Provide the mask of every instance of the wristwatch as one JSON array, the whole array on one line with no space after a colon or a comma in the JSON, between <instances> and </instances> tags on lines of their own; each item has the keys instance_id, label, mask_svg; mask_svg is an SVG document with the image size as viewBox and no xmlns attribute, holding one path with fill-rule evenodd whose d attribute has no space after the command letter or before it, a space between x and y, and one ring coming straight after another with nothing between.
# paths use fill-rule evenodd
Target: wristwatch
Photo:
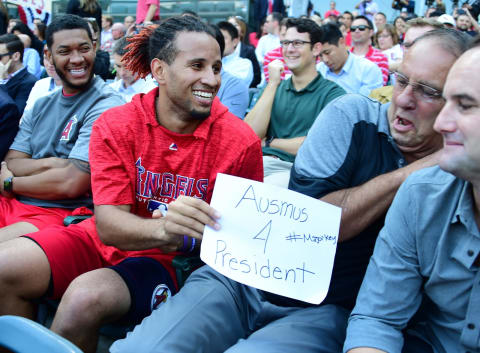
<instances>
[{"instance_id":1,"label":"wristwatch","mask_svg":"<svg viewBox=\"0 0 480 353\"><path fill-rule=\"evenodd\" d=\"M9 177L4 180L4 185L3 185L5 193L6 192L12 192L13 186L13 176Z\"/></svg>"},{"instance_id":2,"label":"wristwatch","mask_svg":"<svg viewBox=\"0 0 480 353\"><path fill-rule=\"evenodd\" d=\"M270 145L274 138L273 136L269 137L265 140L265 147L270 147Z\"/></svg>"}]
</instances>

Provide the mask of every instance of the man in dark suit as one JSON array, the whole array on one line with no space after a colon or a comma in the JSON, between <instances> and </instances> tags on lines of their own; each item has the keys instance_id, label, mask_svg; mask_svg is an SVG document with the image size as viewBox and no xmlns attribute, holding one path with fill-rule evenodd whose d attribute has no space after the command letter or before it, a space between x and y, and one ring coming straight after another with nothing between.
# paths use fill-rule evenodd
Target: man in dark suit
<instances>
[{"instance_id":1,"label":"man in dark suit","mask_svg":"<svg viewBox=\"0 0 480 353\"><path fill-rule=\"evenodd\" d=\"M7 93L0 89L0 161L4 160L4 157L15 137L19 127L19 121L21 116L18 111L17 107L15 103L12 99Z\"/></svg>"},{"instance_id":2,"label":"man in dark suit","mask_svg":"<svg viewBox=\"0 0 480 353\"><path fill-rule=\"evenodd\" d=\"M0 35L0 88L4 90L14 101L17 106L20 115L22 115L30 92L36 81L36 77L29 73L22 63L23 59L24 45L16 35L11 34Z\"/></svg>"},{"instance_id":3,"label":"man in dark suit","mask_svg":"<svg viewBox=\"0 0 480 353\"><path fill-rule=\"evenodd\" d=\"M285 16L285 6L283 0L255 0L254 9L254 14L255 20L257 27L267 16L267 15L273 12L277 12Z\"/></svg>"}]
</instances>

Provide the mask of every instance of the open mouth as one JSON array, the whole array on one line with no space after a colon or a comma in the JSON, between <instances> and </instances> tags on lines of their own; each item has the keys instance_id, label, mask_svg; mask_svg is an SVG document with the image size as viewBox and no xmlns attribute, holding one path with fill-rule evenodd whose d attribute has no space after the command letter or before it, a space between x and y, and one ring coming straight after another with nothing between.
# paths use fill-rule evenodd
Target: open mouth
<instances>
[{"instance_id":1,"label":"open mouth","mask_svg":"<svg viewBox=\"0 0 480 353\"><path fill-rule=\"evenodd\" d=\"M75 78L80 78L84 77L87 73L87 71L85 67L80 67L82 68L77 68L69 69L68 72Z\"/></svg>"},{"instance_id":2,"label":"open mouth","mask_svg":"<svg viewBox=\"0 0 480 353\"><path fill-rule=\"evenodd\" d=\"M404 118L399 117L396 117L395 121L394 119L394 127L397 131L402 132L410 131L411 130L415 128L414 124L409 120Z\"/></svg>"},{"instance_id":3,"label":"open mouth","mask_svg":"<svg viewBox=\"0 0 480 353\"><path fill-rule=\"evenodd\" d=\"M195 99L200 105L209 106L211 105L215 96L215 93L210 91L206 91L195 90L194 89L192 93Z\"/></svg>"},{"instance_id":4,"label":"open mouth","mask_svg":"<svg viewBox=\"0 0 480 353\"><path fill-rule=\"evenodd\" d=\"M197 97L209 99L212 99L213 97L213 92L198 91L197 89L197 91L193 91L193 95Z\"/></svg>"}]
</instances>

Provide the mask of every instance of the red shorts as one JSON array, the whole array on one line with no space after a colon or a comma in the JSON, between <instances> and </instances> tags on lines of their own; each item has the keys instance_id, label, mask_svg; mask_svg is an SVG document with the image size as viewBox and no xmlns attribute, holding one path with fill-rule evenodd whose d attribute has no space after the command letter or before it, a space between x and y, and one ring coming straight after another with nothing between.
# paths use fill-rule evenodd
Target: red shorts
<instances>
[{"instance_id":1,"label":"red shorts","mask_svg":"<svg viewBox=\"0 0 480 353\"><path fill-rule=\"evenodd\" d=\"M33 225L40 230L51 225L63 225L63 219L72 214L75 210L60 208L49 208L30 205L20 202L14 198L10 199L4 197L0 195L0 228L20 222L27 222Z\"/></svg>"},{"instance_id":2,"label":"red shorts","mask_svg":"<svg viewBox=\"0 0 480 353\"><path fill-rule=\"evenodd\" d=\"M67 227L54 225L37 232L27 234L25 237L32 239L42 248L48 259L51 270L51 283L46 297L53 299L60 299L71 282L81 274L104 267L114 266L129 257L146 257L154 259L162 265L169 274L176 286L175 270L172 266L172 260L176 253L163 254L157 249L138 251L123 251L117 248L103 244L99 238L96 230L94 216L78 224L74 224Z\"/></svg>"},{"instance_id":3,"label":"red shorts","mask_svg":"<svg viewBox=\"0 0 480 353\"><path fill-rule=\"evenodd\" d=\"M68 227L55 225L34 233L28 234L24 236L36 242L44 251L48 259L52 273L51 277L52 281L47 297L59 300L71 282L80 275L89 271L113 265L125 257L117 256L115 263L105 260L94 241L86 229L86 227L82 227L81 223L77 225L72 225ZM118 253L123 253L119 249ZM87 220L82 223L91 221Z\"/></svg>"}]
</instances>

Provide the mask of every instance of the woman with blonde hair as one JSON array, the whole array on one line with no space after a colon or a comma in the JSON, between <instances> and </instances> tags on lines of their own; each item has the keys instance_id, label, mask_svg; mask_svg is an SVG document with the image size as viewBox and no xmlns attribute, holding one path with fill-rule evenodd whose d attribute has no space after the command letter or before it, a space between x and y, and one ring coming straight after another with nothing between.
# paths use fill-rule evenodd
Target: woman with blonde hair
<instances>
[{"instance_id":1,"label":"woman with blonde hair","mask_svg":"<svg viewBox=\"0 0 480 353\"><path fill-rule=\"evenodd\" d=\"M74 14L86 18L90 17L94 17L99 27L101 28L101 20L102 12L100 4L95 0L69 0L67 7L66 14Z\"/></svg>"}]
</instances>

